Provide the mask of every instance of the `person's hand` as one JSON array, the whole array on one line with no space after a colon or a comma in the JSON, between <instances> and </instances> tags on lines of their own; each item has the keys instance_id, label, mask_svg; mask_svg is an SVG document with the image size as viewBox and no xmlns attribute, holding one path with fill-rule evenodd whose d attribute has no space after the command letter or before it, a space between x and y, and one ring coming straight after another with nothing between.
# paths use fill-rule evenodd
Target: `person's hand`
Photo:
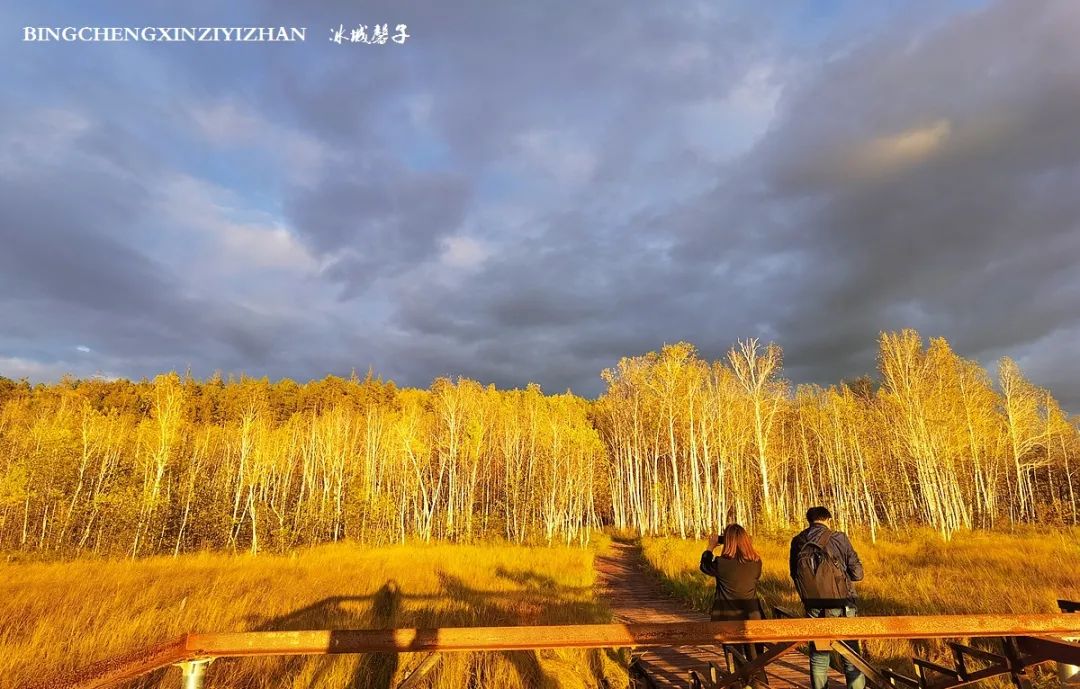
<instances>
[{"instance_id":1,"label":"person's hand","mask_svg":"<svg viewBox=\"0 0 1080 689\"><path fill-rule=\"evenodd\" d=\"M708 540L707 549L710 551L714 550L718 545L719 539L717 535L714 534L709 536Z\"/></svg>"}]
</instances>

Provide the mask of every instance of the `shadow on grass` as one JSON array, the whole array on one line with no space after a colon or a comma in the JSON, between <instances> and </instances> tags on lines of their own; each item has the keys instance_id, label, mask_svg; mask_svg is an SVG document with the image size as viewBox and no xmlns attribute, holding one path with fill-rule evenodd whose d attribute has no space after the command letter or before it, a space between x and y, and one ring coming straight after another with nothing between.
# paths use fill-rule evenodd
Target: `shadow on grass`
<instances>
[{"instance_id":1,"label":"shadow on grass","mask_svg":"<svg viewBox=\"0 0 1080 689\"><path fill-rule=\"evenodd\" d=\"M344 629L369 629L415 628L429 630L436 638L440 627L507 626L522 624L566 624L607 622L611 616L604 603L591 599L591 587L570 587L561 585L554 579L526 570L498 568L495 575L522 588L512 591L487 591L469 586L467 582L443 571L437 572L441 590L437 593L410 594L393 581L387 581L375 594L358 596L330 596L282 616L266 620L253 620L257 631L342 630L341 639L345 638ZM391 689L419 663L421 653L360 653L347 688ZM538 651L505 651L497 653L506 659L516 674L515 686L555 689L560 685L544 669ZM287 686L300 676L306 658L295 656L285 659L275 686ZM606 686L602 650L586 650L586 669L597 686ZM313 689L327 685L331 663L322 662L306 684ZM607 654L615 663L626 664L617 652L608 649ZM440 668L436 666L431 677L437 677ZM337 637L331 633L331 647Z\"/></svg>"}]
</instances>

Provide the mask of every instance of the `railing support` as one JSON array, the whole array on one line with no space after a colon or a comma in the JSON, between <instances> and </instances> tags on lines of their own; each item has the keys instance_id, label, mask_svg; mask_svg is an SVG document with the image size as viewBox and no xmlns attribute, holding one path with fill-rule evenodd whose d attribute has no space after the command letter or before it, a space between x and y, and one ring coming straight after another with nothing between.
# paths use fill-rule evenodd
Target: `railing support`
<instances>
[{"instance_id":1,"label":"railing support","mask_svg":"<svg viewBox=\"0 0 1080 689\"><path fill-rule=\"evenodd\" d=\"M630 686L634 689L657 689L657 685L653 678L649 676L642 666L641 661L641 656L636 654L631 656L630 662L628 666L628 675L630 682Z\"/></svg>"},{"instance_id":2,"label":"railing support","mask_svg":"<svg viewBox=\"0 0 1080 689\"><path fill-rule=\"evenodd\" d=\"M178 664L182 672L182 685L183 689L203 689L207 669L212 659L210 658L184 661Z\"/></svg>"},{"instance_id":3,"label":"railing support","mask_svg":"<svg viewBox=\"0 0 1080 689\"><path fill-rule=\"evenodd\" d=\"M410 689L418 684L420 680L424 677L438 664L441 659L441 655L436 652L431 652L425 656L417 666L412 671L397 687L397 689Z\"/></svg>"},{"instance_id":4,"label":"railing support","mask_svg":"<svg viewBox=\"0 0 1080 689\"><path fill-rule=\"evenodd\" d=\"M888 679L881 674L877 668L865 660L860 653L847 642L843 641L834 641L831 645L832 649L858 669L866 678L869 683L877 689L888 689L890 686Z\"/></svg>"},{"instance_id":5,"label":"railing support","mask_svg":"<svg viewBox=\"0 0 1080 689\"><path fill-rule=\"evenodd\" d=\"M1072 664L1059 662L1057 666L1058 668L1058 677L1059 681L1062 686L1071 685L1080 686L1080 663ZM1059 609L1064 613L1080 613L1080 601L1058 600ZM1080 641L1080 637L1065 638L1065 641L1074 642Z\"/></svg>"},{"instance_id":6,"label":"railing support","mask_svg":"<svg viewBox=\"0 0 1080 689\"><path fill-rule=\"evenodd\" d=\"M1010 678L1017 689L1031 689L1030 677L1022 658L1022 654L1019 648L1016 637L1008 636L1002 638L1002 644L1003 652L1008 661Z\"/></svg>"},{"instance_id":7,"label":"railing support","mask_svg":"<svg viewBox=\"0 0 1080 689\"><path fill-rule=\"evenodd\" d=\"M795 646L796 642L782 642L769 645L761 653L751 660L746 659L736 649L730 649L731 655L735 662L735 669L714 683L714 689L724 689L735 684L742 684L749 687L759 673L764 674L764 668L770 663Z\"/></svg>"}]
</instances>

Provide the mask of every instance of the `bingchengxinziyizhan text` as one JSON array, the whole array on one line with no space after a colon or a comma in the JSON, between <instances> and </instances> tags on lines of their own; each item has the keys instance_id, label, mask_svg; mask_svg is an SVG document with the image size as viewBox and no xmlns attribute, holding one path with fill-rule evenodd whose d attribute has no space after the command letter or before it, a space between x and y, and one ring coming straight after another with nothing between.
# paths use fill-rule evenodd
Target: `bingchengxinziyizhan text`
<instances>
[{"instance_id":1,"label":"bingchengxinziyizhan text","mask_svg":"<svg viewBox=\"0 0 1080 689\"><path fill-rule=\"evenodd\" d=\"M39 27L23 26L23 42L261 42L305 42L307 27L158 27L154 26L134 27L99 27L89 26Z\"/></svg>"}]
</instances>

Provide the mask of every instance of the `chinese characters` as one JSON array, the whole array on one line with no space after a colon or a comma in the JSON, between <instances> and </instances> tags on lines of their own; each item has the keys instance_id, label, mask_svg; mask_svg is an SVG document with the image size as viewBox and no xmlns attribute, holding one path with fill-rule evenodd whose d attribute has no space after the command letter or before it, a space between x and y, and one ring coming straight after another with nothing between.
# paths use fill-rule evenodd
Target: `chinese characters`
<instances>
[{"instance_id":1,"label":"chinese characters","mask_svg":"<svg viewBox=\"0 0 1080 689\"><path fill-rule=\"evenodd\" d=\"M384 45L390 42L403 45L410 36L407 32L407 24L397 24L394 29L394 34L390 33L388 23L369 25L360 24L353 28L347 28L341 23L339 27L330 29L330 41L339 45L347 43L375 45Z\"/></svg>"}]
</instances>

